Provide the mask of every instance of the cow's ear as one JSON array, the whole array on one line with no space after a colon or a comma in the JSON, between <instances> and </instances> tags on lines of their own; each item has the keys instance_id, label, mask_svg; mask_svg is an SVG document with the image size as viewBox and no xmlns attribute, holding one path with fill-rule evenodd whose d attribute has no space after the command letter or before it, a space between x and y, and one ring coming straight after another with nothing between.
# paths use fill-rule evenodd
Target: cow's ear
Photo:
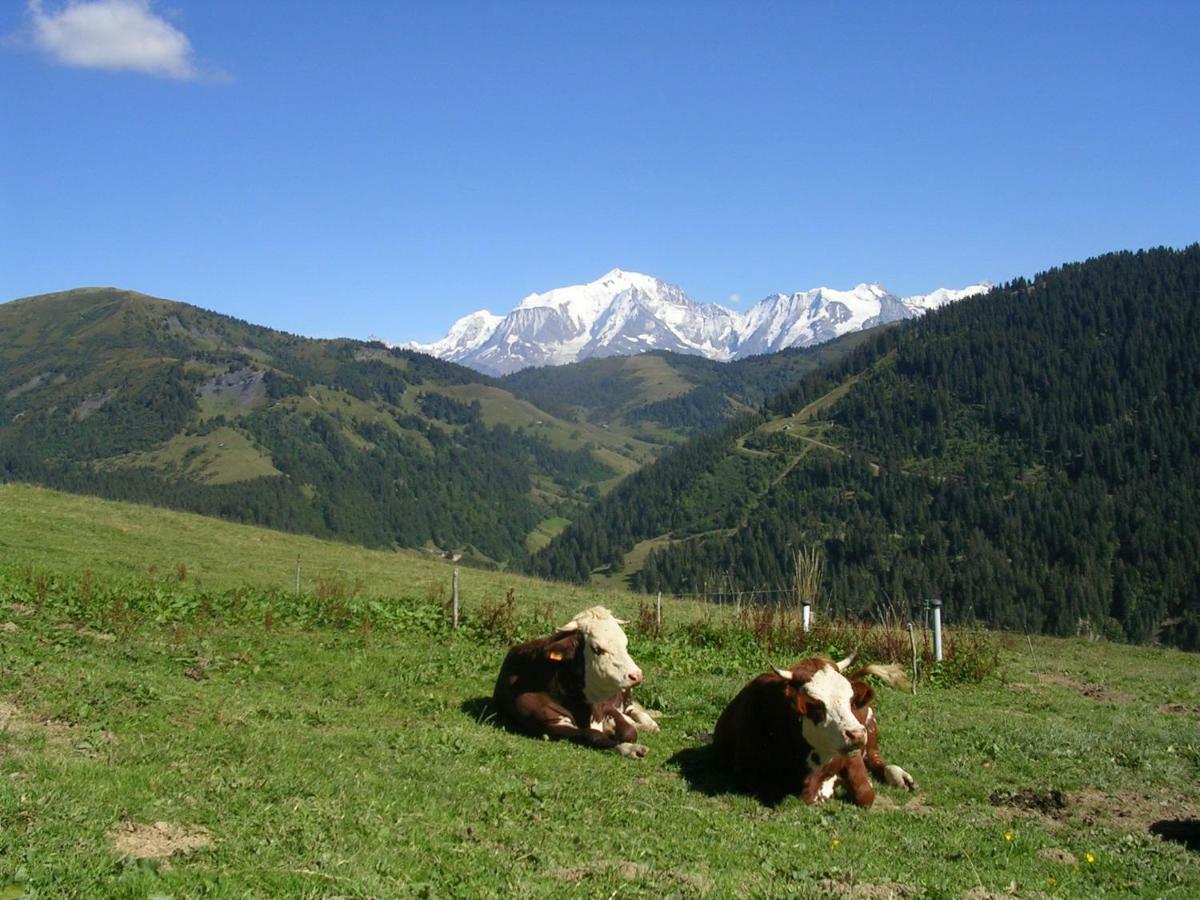
<instances>
[{"instance_id":1,"label":"cow's ear","mask_svg":"<svg viewBox=\"0 0 1200 900\"><path fill-rule=\"evenodd\" d=\"M861 681L854 681L852 684L853 693L852 704L856 709L862 709L869 705L873 700L875 696L875 692L871 686L865 682Z\"/></svg>"},{"instance_id":2,"label":"cow's ear","mask_svg":"<svg viewBox=\"0 0 1200 900\"><path fill-rule=\"evenodd\" d=\"M559 640L546 645L545 650L545 657L553 662L560 662L573 659L576 654L579 643L573 636Z\"/></svg>"}]
</instances>

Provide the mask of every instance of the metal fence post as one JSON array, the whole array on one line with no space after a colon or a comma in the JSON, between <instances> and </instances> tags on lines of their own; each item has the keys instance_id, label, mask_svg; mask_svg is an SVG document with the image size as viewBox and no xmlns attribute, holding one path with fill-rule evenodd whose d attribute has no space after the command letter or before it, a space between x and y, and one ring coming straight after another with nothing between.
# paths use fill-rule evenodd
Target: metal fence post
<instances>
[{"instance_id":1,"label":"metal fence post","mask_svg":"<svg viewBox=\"0 0 1200 900\"><path fill-rule=\"evenodd\" d=\"M942 600L935 598L930 601L932 609L933 616L934 654L935 661L941 662L943 658L942 629L942 618L941 614Z\"/></svg>"}]
</instances>

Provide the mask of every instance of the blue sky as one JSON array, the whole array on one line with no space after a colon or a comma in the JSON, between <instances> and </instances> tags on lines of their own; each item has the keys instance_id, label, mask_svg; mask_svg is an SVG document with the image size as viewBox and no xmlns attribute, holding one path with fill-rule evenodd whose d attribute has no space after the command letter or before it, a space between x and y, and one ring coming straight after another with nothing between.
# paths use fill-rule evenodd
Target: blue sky
<instances>
[{"instance_id":1,"label":"blue sky","mask_svg":"<svg viewBox=\"0 0 1200 900\"><path fill-rule=\"evenodd\" d=\"M743 308L768 293L878 281L901 295L1025 274L1111 250L1200 240L1200 3L464 3L147 0L0 3L0 300L84 285L114 285L176 299L306 335L432 340L474 308L505 312L529 292L591 280L616 266L677 282L693 298Z\"/></svg>"}]
</instances>

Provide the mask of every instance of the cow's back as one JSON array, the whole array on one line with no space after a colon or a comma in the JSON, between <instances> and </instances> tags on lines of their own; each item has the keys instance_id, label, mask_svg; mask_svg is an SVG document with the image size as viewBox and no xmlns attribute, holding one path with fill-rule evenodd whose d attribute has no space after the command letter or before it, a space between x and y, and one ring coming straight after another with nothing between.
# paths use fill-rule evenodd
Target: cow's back
<instances>
[{"instance_id":1,"label":"cow's back","mask_svg":"<svg viewBox=\"0 0 1200 900\"><path fill-rule=\"evenodd\" d=\"M518 719L515 703L520 695L528 693L544 693L558 701L576 707L582 699L582 654L578 653L578 645L582 639L577 636L559 633L548 638L535 639L510 648L501 666L493 691L493 706L498 713L512 721ZM552 648L567 648L565 654L551 653Z\"/></svg>"},{"instance_id":2,"label":"cow's back","mask_svg":"<svg viewBox=\"0 0 1200 900\"><path fill-rule=\"evenodd\" d=\"M714 730L713 743L719 762L750 788L767 793L785 792L798 790L807 769L807 744L791 721L795 715L787 698L783 679L775 673L766 673L757 677L743 688L728 705L719 717Z\"/></svg>"}]
</instances>

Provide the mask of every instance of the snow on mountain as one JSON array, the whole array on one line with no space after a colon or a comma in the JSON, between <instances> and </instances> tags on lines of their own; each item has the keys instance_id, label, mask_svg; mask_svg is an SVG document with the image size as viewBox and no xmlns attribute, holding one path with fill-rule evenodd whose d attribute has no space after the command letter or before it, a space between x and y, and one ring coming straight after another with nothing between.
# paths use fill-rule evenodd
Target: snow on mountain
<instances>
[{"instance_id":1,"label":"snow on mountain","mask_svg":"<svg viewBox=\"0 0 1200 900\"><path fill-rule=\"evenodd\" d=\"M944 288L936 290L929 294L903 298L902 302L910 309L918 313L933 310L952 302L985 292L991 289L993 285L989 282L984 281L958 290Z\"/></svg>"},{"instance_id":2,"label":"snow on mountain","mask_svg":"<svg viewBox=\"0 0 1200 900\"><path fill-rule=\"evenodd\" d=\"M427 344L411 344L412 347L433 356L454 361L475 349L489 338L504 318L483 309L469 314L455 322L446 336L440 340Z\"/></svg>"},{"instance_id":3,"label":"snow on mountain","mask_svg":"<svg viewBox=\"0 0 1200 900\"><path fill-rule=\"evenodd\" d=\"M458 320L444 339L428 344L409 344L411 348L494 375L507 374L531 366L564 364L590 358L663 350L700 355L722 361L794 347L821 343L846 333L915 316L991 288L986 282L958 290L940 289L929 294L898 298L877 284L862 284L846 292L823 287L790 295L778 294L762 299L743 315L715 304L696 304L678 287L644 274L614 269L595 281L526 296L506 317L480 310Z\"/></svg>"}]
</instances>

